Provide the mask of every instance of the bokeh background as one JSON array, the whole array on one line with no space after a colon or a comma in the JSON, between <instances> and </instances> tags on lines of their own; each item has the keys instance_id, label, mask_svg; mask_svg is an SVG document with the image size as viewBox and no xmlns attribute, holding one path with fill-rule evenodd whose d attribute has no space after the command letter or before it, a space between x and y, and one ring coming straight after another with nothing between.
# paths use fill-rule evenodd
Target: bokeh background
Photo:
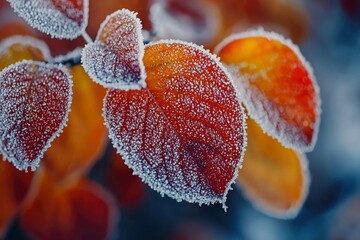
<instances>
[{"instance_id":1,"label":"bokeh background","mask_svg":"<svg viewBox=\"0 0 360 240\"><path fill-rule=\"evenodd\" d=\"M119 217L116 223L116 229L111 239L135 239L214 240L220 239L279 240L292 239L297 240L326 239L341 240L346 239L353 240L360 239L360 0L187 0L152 1L147 0L90 0L90 14L88 32L94 38L99 25L107 14L124 7L138 12L146 30L155 30L158 38L176 38L192 41L211 49L230 33L242 31L259 26L282 33L298 44L303 54L313 67L319 85L322 102L322 114L318 141L313 152L307 154L311 178L310 192L301 211L295 219L283 220L270 217L257 210L246 200L238 187L229 193L227 202L228 211L224 212L220 205L202 206L176 201L167 197L162 197L129 174L129 170L119 167L124 175L109 174L115 167L108 162L114 157L112 147L109 145L89 173L89 177L112 191L118 202ZM15 34L27 34L38 37L48 42L54 56L65 53L84 44L82 38L73 41L61 40L54 40L28 27L25 22L15 15L5 0L0 0L0 40ZM31 239L23 229L16 218L8 229L5 239ZM160 24L152 27L150 19ZM108 176L116 176L113 180Z\"/></svg>"}]
</instances>

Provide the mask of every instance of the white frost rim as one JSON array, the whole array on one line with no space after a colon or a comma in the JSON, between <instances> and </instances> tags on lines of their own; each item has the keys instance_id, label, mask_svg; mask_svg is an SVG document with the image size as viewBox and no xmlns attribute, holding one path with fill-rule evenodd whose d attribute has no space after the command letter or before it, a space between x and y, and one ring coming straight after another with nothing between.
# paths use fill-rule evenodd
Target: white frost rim
<instances>
[{"instance_id":1,"label":"white frost rim","mask_svg":"<svg viewBox=\"0 0 360 240\"><path fill-rule=\"evenodd\" d=\"M240 103L239 99L235 99L239 101L239 110L241 114L239 117L243 124L243 128L240 134L242 136L243 140L242 144L239 147L241 148L240 157L238 161L234 170L234 174L232 179L228 182L222 198L218 198L216 199L203 197L199 198L189 198L186 196L181 196L177 195L177 193L166 190L164 191L160 184L149 182L145 176L141 172L135 171L130 161L126 158L124 158L125 164L130 167L133 171L133 175L136 175L140 177L140 179L154 190L158 192L163 196L165 194L179 202L183 200L192 203L197 202L200 206L203 204L207 205L211 204L218 203L222 204L224 211L227 211L226 201L228 192L233 189L231 186L236 180L238 176L238 173L241 168L244 157L247 144L247 135L246 128L247 130L246 120L247 116L246 115L243 107ZM226 69L219 60L219 58L208 50L204 49L203 46L199 46L193 43L188 42L179 40L165 39L167 40L161 40L156 42L152 42L146 45L146 47L161 44L180 44L188 46L199 50L207 56L211 58L225 74L229 78L229 83L223 82L225 84L232 84L232 80L231 76ZM111 130L108 122L106 116L107 115L106 110L107 100L109 93L112 89L109 89L104 99L103 110L103 116L105 125L109 131L109 136L111 140L113 145L117 151L121 156L127 156L121 150L120 152L114 143L117 141L115 135ZM238 97L238 94L235 95Z\"/></svg>"},{"instance_id":2,"label":"white frost rim","mask_svg":"<svg viewBox=\"0 0 360 240\"><path fill-rule=\"evenodd\" d=\"M143 44L144 39L142 33L142 25L141 20L137 17L137 13L126 9L120 9L107 16L105 20L101 24L98 31L95 42L86 44L86 45L83 49L81 56L81 61L85 70L89 75L93 81L107 88L113 88L125 90L132 90L144 88L147 86L145 81L146 77L146 73L145 68L143 61L145 51L144 48L144 42ZM87 57L86 51L91 51L92 46L108 47L110 51L112 46L108 46L98 40L101 33L106 25L112 18L117 16L117 15L130 17L135 23L135 28L138 39L137 49L139 54L138 59L140 71L140 81L136 83L105 83L100 79L98 79L96 75L91 71L87 63L88 62Z\"/></svg>"},{"instance_id":3,"label":"white frost rim","mask_svg":"<svg viewBox=\"0 0 360 240\"><path fill-rule=\"evenodd\" d=\"M0 42L0 52L4 51L9 47L15 44L28 45L35 48L39 49L42 53L44 57L44 60L49 61L52 59L49 48L47 44L43 41L29 36L15 35L10 37L9 37Z\"/></svg>"},{"instance_id":4,"label":"white frost rim","mask_svg":"<svg viewBox=\"0 0 360 240\"><path fill-rule=\"evenodd\" d=\"M20 170L25 170L27 173L27 169L30 167L31 171L35 171L37 167L39 167L40 160L41 160L46 150L51 147L51 142L62 133L67 123L72 101L73 89L72 91L73 85L72 77L68 70L65 66L61 65L48 64L41 62L29 60L23 60L25 61L18 62L7 67L0 72L0 79L2 79L5 72L10 71L15 68L21 65L31 64L35 64L41 67L46 67L56 68L61 71L66 75L69 85L69 97L67 103L67 110L63 119L58 128L48 140L45 144L43 148L39 153L37 157L32 161L22 162L24 163L20 164L10 157L3 149L2 143L0 140L0 151L3 155L5 159L14 164L15 167Z\"/></svg>"},{"instance_id":5,"label":"white frost rim","mask_svg":"<svg viewBox=\"0 0 360 240\"><path fill-rule=\"evenodd\" d=\"M321 107L320 90L312 69L311 65L309 64L301 53L298 47L290 40L285 38L281 35L277 33L265 31L263 28L259 28L239 33L233 34L226 38L214 48L217 55L224 47L230 43L235 40L240 39L251 37L260 37L265 38L269 40L274 40L279 42L285 45L291 49L296 55L304 66L310 76L310 80L314 86L316 102L318 103L315 110L316 118L315 122L313 126L313 137L311 143L307 146L299 146L293 143L289 142L283 137L278 135L275 128L268 128L270 121L268 118L262 118L264 114L258 113L251 104L249 100L249 96L240 96L246 107L251 118L255 120L261 127L265 133L274 138L278 139L281 144L285 147L295 148L301 151L308 152L313 150L317 141L321 117ZM227 66L231 68L237 67L233 65ZM235 78L240 77L236 75L232 74ZM236 86L237 92L239 87L240 86Z\"/></svg>"},{"instance_id":6,"label":"white frost rim","mask_svg":"<svg viewBox=\"0 0 360 240\"><path fill-rule=\"evenodd\" d=\"M48 4L48 11L40 11L44 9L40 9L37 6L38 0L25 1L13 0L7 0L18 15L24 19L30 26L36 29L53 37L60 39L67 39L72 40L80 36L85 30L88 24L89 8L89 0L82 0L84 5L83 12L83 20L80 26L79 26L72 20L68 18L51 4ZM63 28L60 32L54 31L49 27L45 26L41 23L32 21L34 15L38 17L37 21L41 20L46 23L53 23L57 22L58 26L68 25L66 28L62 27ZM60 19L56 18L61 15ZM29 5L23 5L27 3Z\"/></svg>"}]
</instances>

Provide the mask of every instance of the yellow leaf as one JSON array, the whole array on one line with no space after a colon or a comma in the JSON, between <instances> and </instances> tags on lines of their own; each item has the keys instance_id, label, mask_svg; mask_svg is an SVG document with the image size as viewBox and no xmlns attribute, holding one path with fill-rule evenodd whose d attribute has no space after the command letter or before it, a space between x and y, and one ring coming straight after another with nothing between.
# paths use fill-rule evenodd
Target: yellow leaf
<instances>
[{"instance_id":1,"label":"yellow leaf","mask_svg":"<svg viewBox=\"0 0 360 240\"><path fill-rule=\"evenodd\" d=\"M309 182L309 175L307 165L307 160L304 154L299 153L294 150L285 148L276 140L265 134L259 126L252 119L248 118L248 144L244 160L243 167L239 172L238 183L252 203L260 210L270 215L282 218L288 218L296 216L301 207L308 192Z\"/></svg>"}]
</instances>

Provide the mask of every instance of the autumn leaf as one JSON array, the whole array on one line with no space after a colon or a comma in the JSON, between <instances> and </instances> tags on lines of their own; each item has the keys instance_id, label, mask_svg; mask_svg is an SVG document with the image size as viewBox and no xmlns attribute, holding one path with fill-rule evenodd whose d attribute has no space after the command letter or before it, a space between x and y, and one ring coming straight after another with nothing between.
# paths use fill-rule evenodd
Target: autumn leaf
<instances>
[{"instance_id":1,"label":"autumn leaf","mask_svg":"<svg viewBox=\"0 0 360 240\"><path fill-rule=\"evenodd\" d=\"M105 87L124 89L138 89L145 86L145 69L142 60L144 53L144 49L143 38L141 32L142 27L140 21L136 16L136 14L126 9L122 9L108 16L102 24L100 28L95 42L86 45L82 53L82 62L86 71L95 82L100 84Z\"/></svg>"},{"instance_id":2,"label":"autumn leaf","mask_svg":"<svg viewBox=\"0 0 360 240\"><path fill-rule=\"evenodd\" d=\"M45 153L43 162L46 169L52 173L60 181L66 180L72 177L84 174L102 154L107 140L107 131L101 115L102 111L102 101L105 95L105 89L93 82L86 73L82 67L79 65L71 68L71 73L73 77L74 84L73 89L73 101L67 125L62 134L54 140L50 149Z\"/></svg>"},{"instance_id":3,"label":"autumn leaf","mask_svg":"<svg viewBox=\"0 0 360 240\"><path fill-rule=\"evenodd\" d=\"M238 179L238 183L246 195L257 208L266 213L281 218L288 218L295 217L300 209L307 195L309 186L309 174L307 164L307 159L305 155L294 150L283 147L278 141L264 133L260 126L253 120L248 117L247 124L248 140L247 149L245 154L243 167L239 172Z\"/></svg>"},{"instance_id":4,"label":"autumn leaf","mask_svg":"<svg viewBox=\"0 0 360 240\"><path fill-rule=\"evenodd\" d=\"M3 239L5 233L9 225L15 216L18 212L29 192L33 176L33 173L28 173L19 171L10 163L0 159L0 207L0 238Z\"/></svg>"},{"instance_id":5,"label":"autumn leaf","mask_svg":"<svg viewBox=\"0 0 360 240\"><path fill-rule=\"evenodd\" d=\"M241 99L245 105L249 114L262 128L265 132L279 140L284 146L295 148L301 151L311 151L316 143L320 118L320 106L319 89L311 68L299 51L297 47L288 40L283 39L280 35L263 31L260 29L231 36L218 45L216 52L220 57L222 62L227 65L233 76L235 85Z\"/></svg>"},{"instance_id":6,"label":"autumn leaf","mask_svg":"<svg viewBox=\"0 0 360 240\"><path fill-rule=\"evenodd\" d=\"M126 164L152 188L175 199L208 204L218 202L225 204L226 195L241 163L241 159L245 149L244 113L239 103L229 77L226 71L213 55L198 46L180 41L161 41L146 45L144 60L147 77L146 82L147 88L126 91L113 89L108 91L104 104L104 117L114 146L122 156Z\"/></svg>"},{"instance_id":7,"label":"autumn leaf","mask_svg":"<svg viewBox=\"0 0 360 240\"><path fill-rule=\"evenodd\" d=\"M8 38L7 38L0 42L0 70L1 70L10 65L23 60L27 60L44 61L50 59L50 53L46 43L40 40L31 37L21 36L13 36Z\"/></svg>"},{"instance_id":8,"label":"autumn leaf","mask_svg":"<svg viewBox=\"0 0 360 240\"><path fill-rule=\"evenodd\" d=\"M74 39L82 34L87 25L88 17L88 0L45 0L39 1L17 0L8 0L11 6L19 15L21 17L25 19L29 25L40 31L50 35L53 37L61 39Z\"/></svg>"},{"instance_id":9,"label":"autumn leaf","mask_svg":"<svg viewBox=\"0 0 360 240\"><path fill-rule=\"evenodd\" d=\"M107 239L111 233L113 229L116 217L116 209L112 198L97 184L88 180L81 178L66 185L59 186L56 179L45 171L42 171L39 179L40 184L38 192L34 193L34 198L26 204L20 218L21 226L33 237L40 240L90 240Z\"/></svg>"},{"instance_id":10,"label":"autumn leaf","mask_svg":"<svg viewBox=\"0 0 360 240\"><path fill-rule=\"evenodd\" d=\"M20 170L27 170L29 166L33 171L39 164L40 160L52 141L62 130L65 125L70 107L72 92L72 82L71 77L65 67L29 60L25 60L9 66L0 72L0 114L0 149L4 157L11 162Z\"/></svg>"}]
</instances>

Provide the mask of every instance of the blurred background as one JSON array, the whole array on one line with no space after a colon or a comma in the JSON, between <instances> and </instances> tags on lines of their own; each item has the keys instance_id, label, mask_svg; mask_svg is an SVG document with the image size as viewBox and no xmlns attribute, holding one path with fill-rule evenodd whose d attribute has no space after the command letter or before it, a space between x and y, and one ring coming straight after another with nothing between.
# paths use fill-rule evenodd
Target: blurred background
<instances>
[{"instance_id":1,"label":"blurred background","mask_svg":"<svg viewBox=\"0 0 360 240\"><path fill-rule=\"evenodd\" d=\"M319 85L322 102L322 113L318 141L313 152L307 154L311 178L310 192L296 219L282 220L270 217L255 209L237 186L229 193L227 202L228 211L224 212L220 205L202 206L181 202L165 197L145 186L123 166L117 166L121 170L111 173L117 167L112 166L109 159L115 158L110 144L88 173L89 177L109 189L117 201L119 216L111 239L135 239L213 240L217 239L282 240L288 239L301 240L321 239L350 240L360 239L360 0L187 0L152 1L148 0L90 0L90 14L87 32L94 38L97 32L98 27L107 14L124 7L138 12L145 29L156 33L158 38L176 38L195 42L211 49L229 34L260 26L283 34L298 44L304 56L312 65ZM73 41L52 39L28 27L25 22L14 14L5 0L0 0L0 40L15 34L28 34L45 40L49 45L53 55L64 54L76 47L85 44L81 38ZM22 228L17 217L7 231L4 239L31 239Z\"/></svg>"}]
</instances>

